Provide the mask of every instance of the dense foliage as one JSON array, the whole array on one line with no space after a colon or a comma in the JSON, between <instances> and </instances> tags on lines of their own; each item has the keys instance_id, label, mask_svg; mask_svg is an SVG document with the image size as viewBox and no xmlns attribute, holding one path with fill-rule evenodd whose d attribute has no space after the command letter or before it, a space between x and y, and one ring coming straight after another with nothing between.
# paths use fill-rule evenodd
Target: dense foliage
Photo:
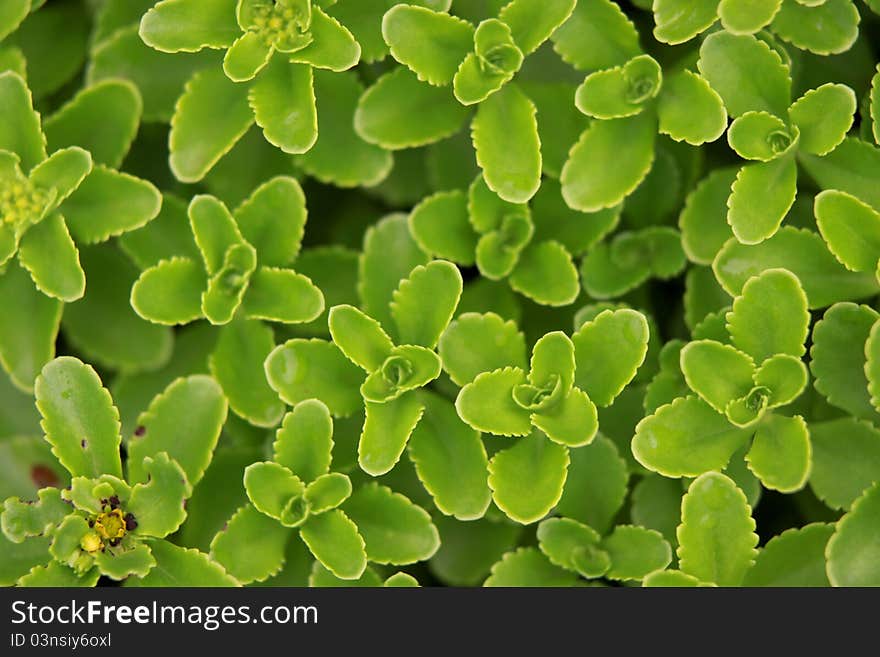
<instances>
[{"instance_id":1,"label":"dense foliage","mask_svg":"<svg viewBox=\"0 0 880 657\"><path fill-rule=\"evenodd\" d=\"M0 523L0 584L28 586L452 585L457 586L878 586L880 577L880 1L859 0L3 0L0 10Z\"/></svg>"}]
</instances>

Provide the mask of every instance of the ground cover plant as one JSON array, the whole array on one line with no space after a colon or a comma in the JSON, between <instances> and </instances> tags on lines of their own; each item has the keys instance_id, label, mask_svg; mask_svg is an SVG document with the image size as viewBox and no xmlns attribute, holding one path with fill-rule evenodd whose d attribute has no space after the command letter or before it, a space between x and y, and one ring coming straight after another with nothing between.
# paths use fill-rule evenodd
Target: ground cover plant
<instances>
[{"instance_id":1,"label":"ground cover plant","mask_svg":"<svg viewBox=\"0 0 880 657\"><path fill-rule=\"evenodd\" d=\"M4 0L0 12L0 582L6 586L880 586L880 2L866 0Z\"/></svg>"}]
</instances>

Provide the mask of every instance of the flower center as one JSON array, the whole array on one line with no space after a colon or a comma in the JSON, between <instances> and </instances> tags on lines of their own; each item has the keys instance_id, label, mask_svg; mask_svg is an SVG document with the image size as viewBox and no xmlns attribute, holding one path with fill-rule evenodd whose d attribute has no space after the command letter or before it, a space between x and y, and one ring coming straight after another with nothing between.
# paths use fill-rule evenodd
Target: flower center
<instances>
[{"instance_id":1,"label":"flower center","mask_svg":"<svg viewBox=\"0 0 880 657\"><path fill-rule=\"evenodd\" d=\"M311 22L311 8L309 0L286 0L281 2L268 3L259 5L253 9L253 24L252 29L260 35L268 46L272 46L282 51L288 52L305 47L313 39L309 33Z\"/></svg>"},{"instance_id":2,"label":"flower center","mask_svg":"<svg viewBox=\"0 0 880 657\"><path fill-rule=\"evenodd\" d=\"M93 527L102 540L112 541L123 538L126 533L126 524L124 516L121 509L117 508L110 511L99 514L94 523Z\"/></svg>"},{"instance_id":3,"label":"flower center","mask_svg":"<svg viewBox=\"0 0 880 657\"><path fill-rule=\"evenodd\" d=\"M42 214L48 201L48 195L45 191L33 186L26 181L16 180L5 186L0 191L0 217L5 224L16 228L32 222Z\"/></svg>"}]
</instances>

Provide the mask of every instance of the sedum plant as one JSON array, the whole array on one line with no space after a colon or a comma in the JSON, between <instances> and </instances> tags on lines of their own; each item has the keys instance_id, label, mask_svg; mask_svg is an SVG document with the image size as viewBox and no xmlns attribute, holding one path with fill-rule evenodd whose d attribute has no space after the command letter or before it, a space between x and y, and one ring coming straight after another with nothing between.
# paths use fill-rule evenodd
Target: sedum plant
<instances>
[{"instance_id":1,"label":"sedum plant","mask_svg":"<svg viewBox=\"0 0 880 657\"><path fill-rule=\"evenodd\" d=\"M159 582L173 575L176 584L226 586L235 582L203 553L184 549L165 540L186 518L185 502L208 466L227 412L227 403L216 383L206 376L179 378L154 399L129 442L125 470L120 458L120 428L118 411L94 370L74 357L61 357L45 365L35 385L36 402L51 452L71 475L69 488L42 487L36 503L13 497L6 499L0 519L5 537L16 544L26 540L49 539L44 559L17 581L22 586L93 586L101 576L147 586L156 579L149 574L159 565Z\"/></svg>"},{"instance_id":2,"label":"sedum plant","mask_svg":"<svg viewBox=\"0 0 880 657\"><path fill-rule=\"evenodd\" d=\"M880 74L874 37L880 24L878 0L69 0L5 0L0 10L0 499L0 586L587 586L698 587L879 586L880 535Z\"/></svg>"}]
</instances>

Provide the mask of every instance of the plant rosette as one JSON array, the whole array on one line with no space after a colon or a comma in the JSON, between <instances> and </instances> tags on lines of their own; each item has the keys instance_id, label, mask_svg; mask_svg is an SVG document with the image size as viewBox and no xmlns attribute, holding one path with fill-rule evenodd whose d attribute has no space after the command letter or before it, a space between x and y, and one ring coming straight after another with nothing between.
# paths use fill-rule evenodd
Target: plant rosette
<instances>
[{"instance_id":1,"label":"plant rosette","mask_svg":"<svg viewBox=\"0 0 880 657\"><path fill-rule=\"evenodd\" d=\"M176 380L157 396L139 419L139 429L128 443L125 479L121 458L119 413L94 370L73 357L59 357L45 366L35 385L36 402L51 451L72 478L68 489L40 488L36 503L13 497L5 501L0 519L4 536L15 544L40 537L49 539L46 565L38 565L17 581L22 586L93 586L101 576L147 586L157 565L163 577L173 576L182 585L237 585L235 581L203 553L178 547L164 540L181 526L186 518L185 503L210 462L228 407L218 384L203 374Z\"/></svg>"},{"instance_id":2,"label":"plant rosette","mask_svg":"<svg viewBox=\"0 0 880 657\"><path fill-rule=\"evenodd\" d=\"M810 474L812 450L807 425L801 416L786 416L773 411L794 402L806 388L809 378L802 357L810 320L806 296L797 278L785 269L770 269L748 281L726 316L726 327L720 327L728 338L695 340L684 345L679 352L680 369L690 394L675 399L638 423L632 443L633 454L642 465L665 476L695 476L707 471L725 469L733 454L753 439L745 458L749 468L767 488L790 493L804 487Z\"/></svg>"}]
</instances>

